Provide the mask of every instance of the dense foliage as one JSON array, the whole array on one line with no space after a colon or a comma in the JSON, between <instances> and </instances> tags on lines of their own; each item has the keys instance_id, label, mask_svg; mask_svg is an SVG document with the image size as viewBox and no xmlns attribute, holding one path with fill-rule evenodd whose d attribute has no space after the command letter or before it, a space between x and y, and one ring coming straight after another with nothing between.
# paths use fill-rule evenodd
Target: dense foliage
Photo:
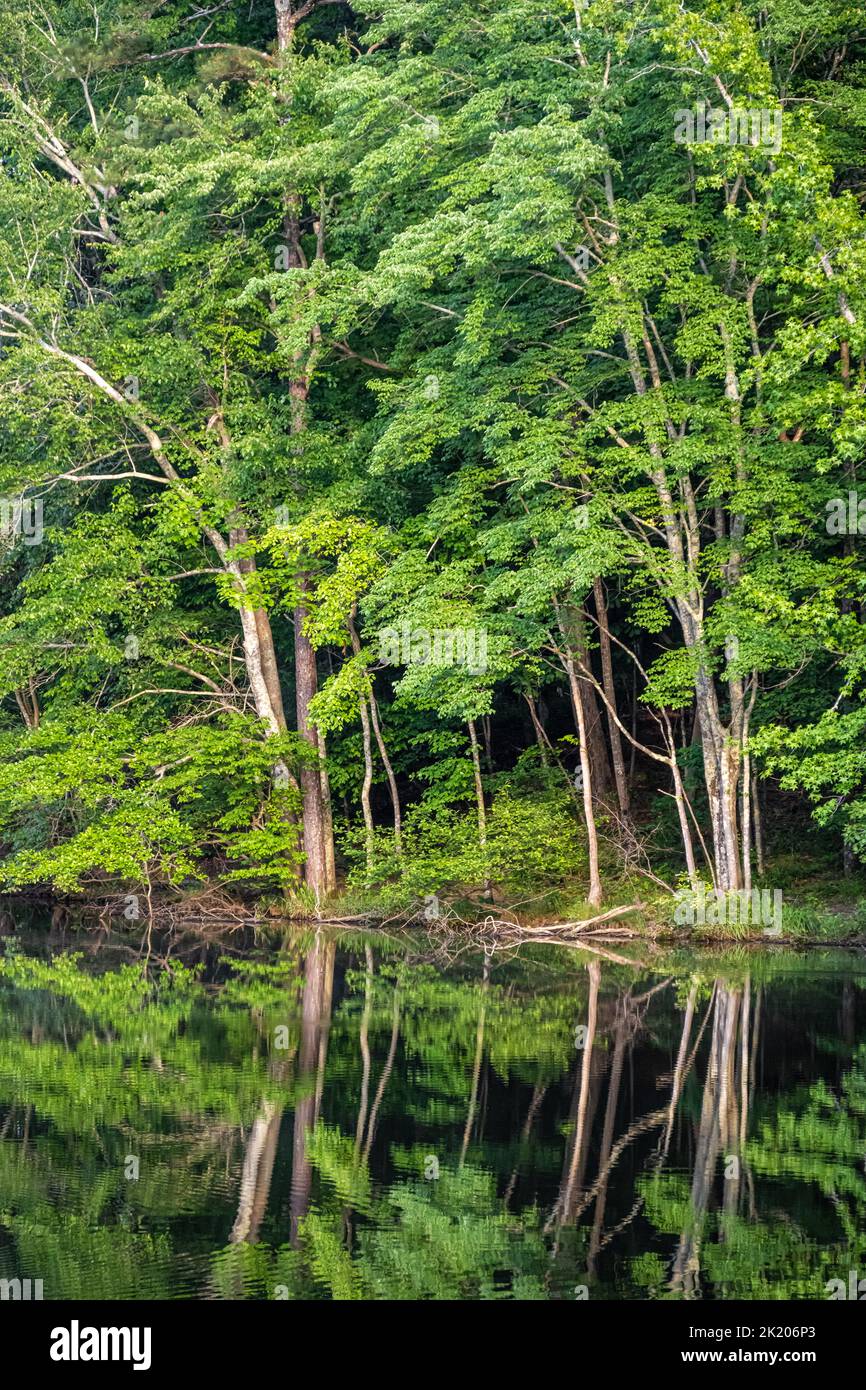
<instances>
[{"instance_id":1,"label":"dense foliage","mask_svg":"<svg viewBox=\"0 0 866 1390\"><path fill-rule=\"evenodd\" d=\"M764 843L783 814L814 811L816 843L849 871L866 852L865 499L857 491L866 431L866 249L863 216L866 96L861 12L853 0L645 0L260 0L216 3L50 0L31 9L2 0L0 114L0 418L4 539L0 575L0 875L6 888L223 882L321 899L341 880L423 896L455 884L516 897L578 878L591 904L623 869L737 890L768 874Z\"/></svg>"}]
</instances>

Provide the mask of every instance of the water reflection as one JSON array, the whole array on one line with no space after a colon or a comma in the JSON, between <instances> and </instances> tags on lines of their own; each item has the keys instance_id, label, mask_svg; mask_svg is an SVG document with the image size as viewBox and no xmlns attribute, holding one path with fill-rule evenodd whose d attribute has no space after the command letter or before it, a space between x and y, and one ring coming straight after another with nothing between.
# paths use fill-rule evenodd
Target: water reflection
<instances>
[{"instance_id":1,"label":"water reflection","mask_svg":"<svg viewBox=\"0 0 866 1390\"><path fill-rule=\"evenodd\" d=\"M149 966L87 943L80 957L6 940L0 964L0 1279L42 1279L46 1298L824 1298L827 1281L866 1266L866 1043L861 1022L864 973L859 956L681 952L630 964L620 951L542 948L441 962L421 943L318 933L295 936L280 952L224 955L211 946Z\"/></svg>"}]
</instances>

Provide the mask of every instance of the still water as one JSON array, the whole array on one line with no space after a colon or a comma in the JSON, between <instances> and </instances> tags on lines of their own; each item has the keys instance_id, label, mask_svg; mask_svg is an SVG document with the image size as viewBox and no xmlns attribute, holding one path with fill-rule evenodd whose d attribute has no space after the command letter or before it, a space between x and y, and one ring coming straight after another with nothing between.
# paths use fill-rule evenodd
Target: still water
<instances>
[{"instance_id":1,"label":"still water","mask_svg":"<svg viewBox=\"0 0 866 1390\"><path fill-rule=\"evenodd\" d=\"M595 943L594 952L535 944L492 954L444 951L429 941L322 932L294 934L279 948L176 942L169 956L143 963L131 943L7 935L0 942L0 1279L42 1279L44 1299L637 1299L826 1298L826 1282L866 1268L866 957L837 951L662 952L645 943Z\"/></svg>"}]
</instances>

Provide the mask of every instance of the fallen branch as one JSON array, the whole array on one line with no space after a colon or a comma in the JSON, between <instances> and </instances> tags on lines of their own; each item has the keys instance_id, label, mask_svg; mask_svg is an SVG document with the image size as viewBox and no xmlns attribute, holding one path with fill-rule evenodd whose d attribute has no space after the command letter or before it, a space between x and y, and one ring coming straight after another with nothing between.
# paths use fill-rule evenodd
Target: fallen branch
<instances>
[{"instance_id":1,"label":"fallen branch","mask_svg":"<svg viewBox=\"0 0 866 1390\"><path fill-rule=\"evenodd\" d=\"M570 922L546 925L537 929L527 928L520 928L531 935L534 929L545 933L554 932L568 932L574 934L579 934L597 926L602 923L611 921L644 910L646 905L639 903L627 906L615 908L591 918Z\"/></svg>"}]
</instances>

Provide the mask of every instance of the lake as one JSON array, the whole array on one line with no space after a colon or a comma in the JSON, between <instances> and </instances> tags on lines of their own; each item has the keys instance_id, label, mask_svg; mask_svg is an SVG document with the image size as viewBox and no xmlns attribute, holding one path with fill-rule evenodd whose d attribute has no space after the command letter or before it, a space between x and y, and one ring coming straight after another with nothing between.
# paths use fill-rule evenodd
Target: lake
<instances>
[{"instance_id":1,"label":"lake","mask_svg":"<svg viewBox=\"0 0 866 1390\"><path fill-rule=\"evenodd\" d=\"M454 940L298 930L268 948L240 937L156 945L145 964L129 939L9 933L0 939L0 1279L41 1280L44 1299L827 1299L829 1282L866 1267L866 960L860 953L767 949L665 950L646 941L593 940L593 951L531 943L487 953Z\"/></svg>"}]
</instances>

